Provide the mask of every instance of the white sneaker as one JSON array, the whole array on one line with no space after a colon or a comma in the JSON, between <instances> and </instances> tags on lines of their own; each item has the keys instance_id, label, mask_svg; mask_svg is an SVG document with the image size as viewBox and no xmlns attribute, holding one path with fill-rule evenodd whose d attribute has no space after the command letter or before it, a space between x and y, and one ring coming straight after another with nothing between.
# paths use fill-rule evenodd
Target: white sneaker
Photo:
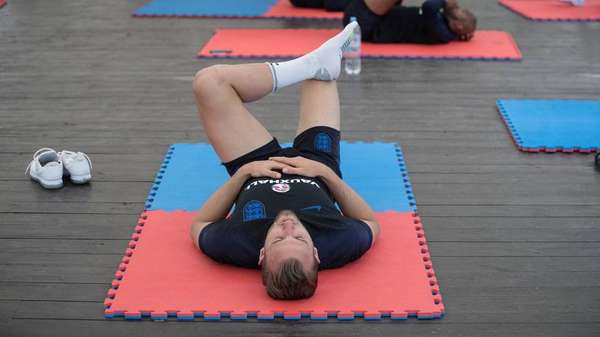
<instances>
[{"instance_id":1,"label":"white sneaker","mask_svg":"<svg viewBox=\"0 0 600 337\"><path fill-rule=\"evenodd\" d=\"M58 153L59 157L63 163L64 167L64 176L70 176L71 183L80 184L88 183L91 179L92 164L90 159L85 153L81 152L75 152L64 150Z\"/></svg>"},{"instance_id":2,"label":"white sneaker","mask_svg":"<svg viewBox=\"0 0 600 337\"><path fill-rule=\"evenodd\" d=\"M58 154L55 150L48 148L42 148L34 152L33 159L29 164L25 172L29 174L32 179L40 183L44 188L53 189L61 188L63 185L63 164Z\"/></svg>"}]
</instances>

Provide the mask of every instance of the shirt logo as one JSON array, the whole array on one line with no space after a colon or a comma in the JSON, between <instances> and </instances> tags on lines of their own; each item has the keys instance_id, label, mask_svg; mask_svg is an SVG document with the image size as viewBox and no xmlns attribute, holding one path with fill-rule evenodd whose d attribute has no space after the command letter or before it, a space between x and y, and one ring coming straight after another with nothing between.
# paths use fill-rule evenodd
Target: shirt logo
<instances>
[{"instance_id":1,"label":"shirt logo","mask_svg":"<svg viewBox=\"0 0 600 337\"><path fill-rule=\"evenodd\" d=\"M326 133L325 132L321 132L316 135L314 141L314 146L315 150L323 152L330 153L332 152L332 138Z\"/></svg>"},{"instance_id":2,"label":"shirt logo","mask_svg":"<svg viewBox=\"0 0 600 337\"><path fill-rule=\"evenodd\" d=\"M289 191L290 189L290 185L283 183L278 183L280 184L275 184L272 186L272 190L279 193L285 193Z\"/></svg>"},{"instance_id":3,"label":"shirt logo","mask_svg":"<svg viewBox=\"0 0 600 337\"><path fill-rule=\"evenodd\" d=\"M251 200L244 205L243 212L243 220L244 222L256 220L266 218L266 214L265 207L263 203L257 200Z\"/></svg>"}]
</instances>

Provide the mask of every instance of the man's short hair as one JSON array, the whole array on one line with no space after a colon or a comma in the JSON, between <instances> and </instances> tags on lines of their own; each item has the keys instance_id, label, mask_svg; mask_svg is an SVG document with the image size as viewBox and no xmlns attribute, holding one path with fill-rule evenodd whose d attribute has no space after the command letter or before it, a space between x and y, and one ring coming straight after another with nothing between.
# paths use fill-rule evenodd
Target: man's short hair
<instances>
[{"instance_id":1,"label":"man's short hair","mask_svg":"<svg viewBox=\"0 0 600 337\"><path fill-rule=\"evenodd\" d=\"M317 288L318 278L318 271L319 263L315 259L312 269L306 272L300 261L294 258L290 258L282 262L278 270L274 271L270 271L265 260L262 266L262 275L263 283L269 296L275 299L287 300L291 300L307 298L312 296Z\"/></svg>"},{"instance_id":2,"label":"man's short hair","mask_svg":"<svg viewBox=\"0 0 600 337\"><path fill-rule=\"evenodd\" d=\"M475 31L477 27L477 19L473 13L467 9L463 9L464 17L462 21L463 21L464 28L465 32L463 33L471 33Z\"/></svg>"}]
</instances>

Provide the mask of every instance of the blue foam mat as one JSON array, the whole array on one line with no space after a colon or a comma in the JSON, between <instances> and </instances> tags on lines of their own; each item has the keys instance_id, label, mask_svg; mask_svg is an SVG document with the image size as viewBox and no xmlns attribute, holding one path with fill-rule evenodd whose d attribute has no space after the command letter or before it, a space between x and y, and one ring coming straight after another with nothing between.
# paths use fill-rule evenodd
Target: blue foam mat
<instances>
[{"instance_id":1,"label":"blue foam mat","mask_svg":"<svg viewBox=\"0 0 600 337\"><path fill-rule=\"evenodd\" d=\"M154 0L137 9L134 13L135 16L179 16L190 17L194 16L217 17L254 17L263 15L266 12L276 3L276 0L176 0Z\"/></svg>"},{"instance_id":2,"label":"blue foam mat","mask_svg":"<svg viewBox=\"0 0 600 337\"><path fill-rule=\"evenodd\" d=\"M529 100L501 99L497 102L497 107L509 129L515 142L520 149L527 151L572 151L591 152L600 150L600 101L590 100Z\"/></svg>"},{"instance_id":3,"label":"blue foam mat","mask_svg":"<svg viewBox=\"0 0 600 337\"><path fill-rule=\"evenodd\" d=\"M341 170L345 181L357 191L369 204L377 212L389 211L410 212L416 211L416 205L400 148L394 143L341 142ZM211 194L221 186L229 177L218 157L209 144L174 144L168 150L148 196L145 207L148 210L162 210L167 211L180 210L193 211L198 210Z\"/></svg>"}]
</instances>

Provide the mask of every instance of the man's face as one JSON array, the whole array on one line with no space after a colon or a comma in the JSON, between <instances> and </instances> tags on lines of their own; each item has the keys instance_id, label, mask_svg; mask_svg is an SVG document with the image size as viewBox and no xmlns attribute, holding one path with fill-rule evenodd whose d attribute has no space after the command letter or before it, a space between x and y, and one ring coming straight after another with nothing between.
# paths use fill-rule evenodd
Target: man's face
<instances>
[{"instance_id":1,"label":"man's face","mask_svg":"<svg viewBox=\"0 0 600 337\"><path fill-rule=\"evenodd\" d=\"M314 263L318 263L318 255L310 235L304 226L293 212L288 210L283 210L277 216L267 233L264 246L260 251L259 265L266 261L267 265L270 270L277 270L280 264L284 261L290 258L294 258L301 262L305 270L310 270Z\"/></svg>"}]
</instances>

